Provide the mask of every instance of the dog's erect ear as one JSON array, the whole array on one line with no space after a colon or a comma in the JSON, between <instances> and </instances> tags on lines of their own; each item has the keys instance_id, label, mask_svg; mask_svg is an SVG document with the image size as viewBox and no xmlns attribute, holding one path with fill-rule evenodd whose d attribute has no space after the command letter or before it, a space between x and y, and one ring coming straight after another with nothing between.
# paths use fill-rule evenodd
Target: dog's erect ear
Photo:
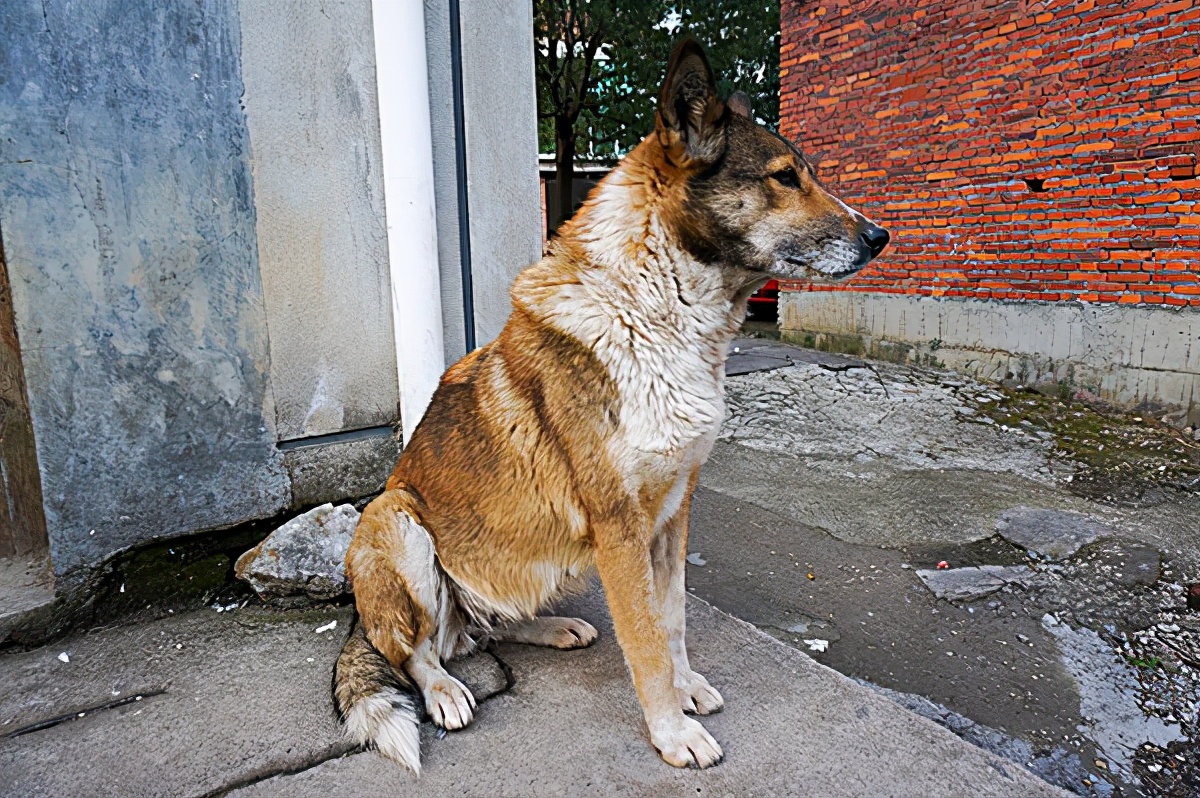
<instances>
[{"instance_id":1,"label":"dog's erect ear","mask_svg":"<svg viewBox=\"0 0 1200 798\"><path fill-rule=\"evenodd\" d=\"M719 159L725 148L725 105L717 96L713 72L702 47L691 37L682 40L674 48L660 95L658 109L658 124L660 139L673 162L680 166L701 166L712 163Z\"/></svg>"},{"instance_id":2,"label":"dog's erect ear","mask_svg":"<svg viewBox=\"0 0 1200 798\"><path fill-rule=\"evenodd\" d=\"M733 112L748 119L753 119L753 114L751 98L744 92L739 91L733 93L726 101L728 108Z\"/></svg>"}]
</instances>

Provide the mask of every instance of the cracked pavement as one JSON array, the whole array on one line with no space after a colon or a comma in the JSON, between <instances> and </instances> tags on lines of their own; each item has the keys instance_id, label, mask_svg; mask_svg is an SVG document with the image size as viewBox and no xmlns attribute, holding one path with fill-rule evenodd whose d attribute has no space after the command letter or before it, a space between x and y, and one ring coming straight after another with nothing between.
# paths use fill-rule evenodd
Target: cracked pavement
<instances>
[{"instance_id":1,"label":"cracked pavement","mask_svg":"<svg viewBox=\"0 0 1200 798\"><path fill-rule=\"evenodd\" d=\"M744 341L728 382L730 416L702 477L693 505L689 567L689 645L695 665L725 694L727 709L703 721L725 748L727 761L709 772L677 771L661 763L645 739L639 708L597 589L568 606L602 631L596 647L570 653L508 645L451 665L486 703L469 729L443 736L423 725L424 774L419 782L372 753L352 750L339 736L329 692L330 672L352 615L344 605L285 611L233 604L130 616L120 624L71 634L42 648L0 656L0 795L326 796L331 795L860 795L1003 796L1063 795L1037 776L1084 796L1195 796L1200 618L1184 609L1184 586L1200 578L1200 496L1166 485L1123 492L1076 489L1089 465L1063 455L1068 432L1022 417L1025 395L943 372L908 368ZM954 574L956 601L937 597L918 572L938 574L941 560L952 570L977 565L986 585L969 573Z\"/></svg>"},{"instance_id":2,"label":"cracked pavement","mask_svg":"<svg viewBox=\"0 0 1200 798\"><path fill-rule=\"evenodd\" d=\"M330 696L330 672L348 629L349 608L279 611L251 607L218 613L209 608L152 621L79 633L40 649L0 656L0 677L9 688L0 700L0 773L0 795L179 796L186 798L359 795L402 796L698 795L757 796L896 796L1046 798L1063 794L1004 759L969 743L701 601L688 601L691 662L723 691L728 706L703 722L724 746L726 761L707 771L677 770L661 762L646 740L640 710L599 592L594 589L561 609L591 621L602 634L591 649L560 651L506 644L450 665L481 699L474 723L463 731L440 735L428 722L422 726L423 773L419 780L372 751L355 751L340 739ZM135 700L111 707L115 693Z\"/></svg>"},{"instance_id":3,"label":"cracked pavement","mask_svg":"<svg viewBox=\"0 0 1200 798\"><path fill-rule=\"evenodd\" d=\"M1121 430L1148 428L1143 418L1102 417L1090 410L942 371L820 355L764 341L739 341L733 360L753 360L771 369L734 375L727 380L729 416L702 476L693 511L689 588L696 594L838 670L1081 795L1184 796L1200 794L1197 707L1200 702L1200 613L1185 610L1184 588L1200 578L1200 492L1187 488L1200 459L1180 434L1161 428L1130 436ZM1171 478L1133 492L1110 490L1081 490L1080 474L1097 474L1093 460L1069 456L1072 437L1103 451L1105 442L1129 438L1132 452L1116 465L1136 464L1147 450L1177 455L1148 470ZM938 584L955 584L955 596L937 597Z\"/></svg>"}]
</instances>

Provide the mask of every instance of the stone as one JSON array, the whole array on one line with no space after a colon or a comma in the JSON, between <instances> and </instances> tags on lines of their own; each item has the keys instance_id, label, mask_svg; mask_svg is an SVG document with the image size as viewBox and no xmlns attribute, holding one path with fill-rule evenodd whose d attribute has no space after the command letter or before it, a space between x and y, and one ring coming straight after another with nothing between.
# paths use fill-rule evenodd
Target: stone
<instances>
[{"instance_id":1,"label":"stone","mask_svg":"<svg viewBox=\"0 0 1200 798\"><path fill-rule=\"evenodd\" d=\"M1110 530L1105 524L1085 515L1065 511L1017 507L1003 512L995 521L995 529L1006 540L1031 552L1054 561L1066 559L1085 545L1110 534Z\"/></svg>"},{"instance_id":2,"label":"stone","mask_svg":"<svg viewBox=\"0 0 1200 798\"><path fill-rule=\"evenodd\" d=\"M263 600L304 598L329 600L351 592L345 573L344 557L361 514L350 505L335 506L327 503L296 517L275 530L257 546L239 557L235 566L235 576L249 583Z\"/></svg>"},{"instance_id":3,"label":"stone","mask_svg":"<svg viewBox=\"0 0 1200 798\"><path fill-rule=\"evenodd\" d=\"M1189 610L1200 611L1200 582L1189 586L1187 593L1187 598L1186 602Z\"/></svg>"},{"instance_id":4,"label":"stone","mask_svg":"<svg viewBox=\"0 0 1200 798\"><path fill-rule=\"evenodd\" d=\"M919 569L916 573L930 591L938 598L952 601L977 599L995 592L1009 584L1028 585L1036 575L1028 566L1007 566L985 565L940 570L930 569Z\"/></svg>"},{"instance_id":5,"label":"stone","mask_svg":"<svg viewBox=\"0 0 1200 798\"><path fill-rule=\"evenodd\" d=\"M1123 586L1128 587L1139 585L1152 585L1158 581L1161 571L1161 554L1153 547L1136 544L1123 544L1113 550L1106 552L1099 557L1100 564L1112 567L1113 581Z\"/></svg>"}]
</instances>

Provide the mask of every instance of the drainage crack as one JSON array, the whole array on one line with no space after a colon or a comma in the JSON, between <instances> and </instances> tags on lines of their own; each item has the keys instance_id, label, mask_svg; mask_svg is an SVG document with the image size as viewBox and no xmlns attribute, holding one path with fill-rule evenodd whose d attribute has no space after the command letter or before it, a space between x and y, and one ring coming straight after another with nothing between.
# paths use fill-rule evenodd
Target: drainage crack
<instances>
[{"instance_id":1,"label":"drainage crack","mask_svg":"<svg viewBox=\"0 0 1200 798\"><path fill-rule=\"evenodd\" d=\"M356 755L371 750L350 742L341 742L322 755L293 765L263 769L240 778L213 790L200 795L195 798L223 798L233 792L273 778L298 775L332 760ZM477 706L509 692L516 684L515 676L512 668L489 645L481 650L493 659L505 678L504 686L476 699Z\"/></svg>"},{"instance_id":2,"label":"drainage crack","mask_svg":"<svg viewBox=\"0 0 1200 798\"><path fill-rule=\"evenodd\" d=\"M222 798L234 791L245 788L276 777L298 775L330 761L359 753L366 750L351 742L340 742L322 755L290 765L262 769L232 781L211 791L201 794L196 798Z\"/></svg>"},{"instance_id":3,"label":"drainage crack","mask_svg":"<svg viewBox=\"0 0 1200 798\"><path fill-rule=\"evenodd\" d=\"M114 709L147 699L165 694L166 689L155 689L137 693L126 697L66 713L23 726L1 735L0 739L13 738L47 729L84 717L89 714L102 711Z\"/></svg>"}]
</instances>

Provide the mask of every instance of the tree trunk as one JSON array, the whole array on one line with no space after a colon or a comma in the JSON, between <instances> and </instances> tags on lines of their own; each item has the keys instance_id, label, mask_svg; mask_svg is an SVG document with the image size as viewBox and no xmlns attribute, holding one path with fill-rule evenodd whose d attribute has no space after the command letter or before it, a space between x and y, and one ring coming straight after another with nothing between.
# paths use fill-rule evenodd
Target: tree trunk
<instances>
[{"instance_id":1,"label":"tree trunk","mask_svg":"<svg viewBox=\"0 0 1200 798\"><path fill-rule=\"evenodd\" d=\"M574 212L573 193L573 173L575 150L575 139L573 127L562 120L558 120L556 126L556 163L555 182L556 216L554 223L555 231L563 221L570 218Z\"/></svg>"}]
</instances>

